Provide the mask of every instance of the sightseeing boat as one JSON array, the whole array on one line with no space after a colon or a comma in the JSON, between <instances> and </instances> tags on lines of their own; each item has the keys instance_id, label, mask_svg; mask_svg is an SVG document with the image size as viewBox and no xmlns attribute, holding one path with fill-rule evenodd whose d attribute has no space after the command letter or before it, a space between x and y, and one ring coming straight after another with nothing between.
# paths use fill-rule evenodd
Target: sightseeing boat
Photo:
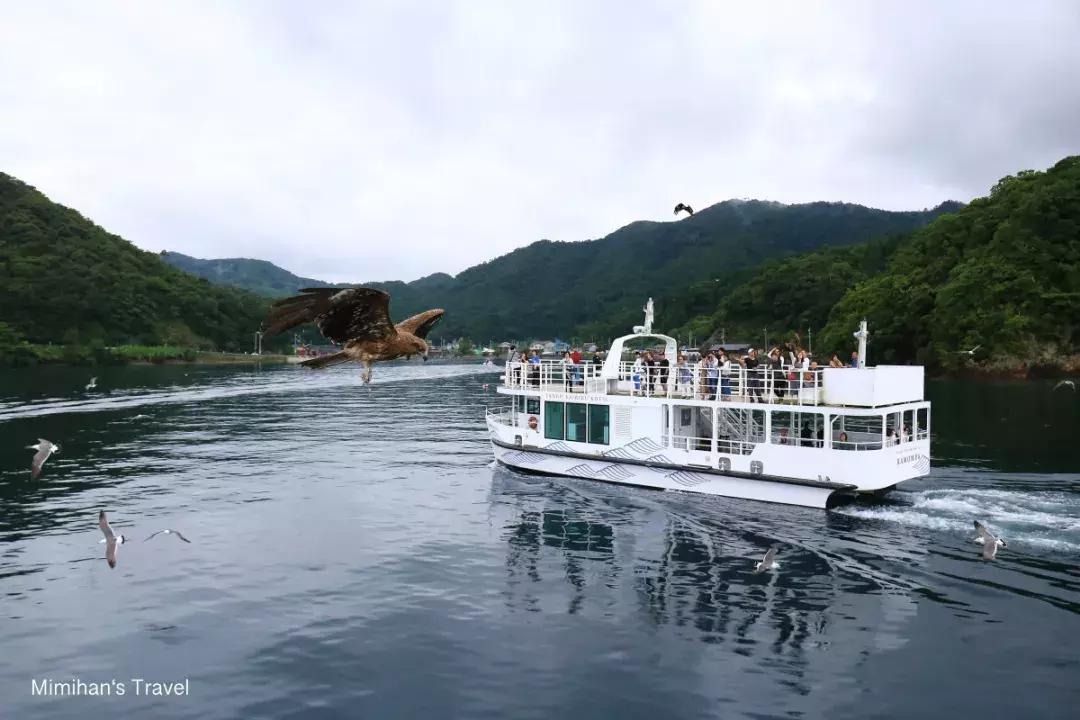
<instances>
[{"instance_id":1,"label":"sightseeing boat","mask_svg":"<svg viewBox=\"0 0 1080 720\"><path fill-rule=\"evenodd\" d=\"M652 299L645 307L646 323L614 341L602 363L566 364L560 361L507 363L497 392L512 397L511 406L487 411L486 420L494 455L499 462L519 470L668 490L676 490L824 508L862 494L882 494L905 480L927 475L930 468L930 403L924 400L924 372L921 366L867 366L865 320L855 336L859 339L858 367L817 369L794 372L734 365L727 375L714 378L698 364L687 377L674 363L678 355L676 339L652 331ZM653 347L671 362L670 367L645 370L626 359L633 347Z\"/></svg>"}]
</instances>

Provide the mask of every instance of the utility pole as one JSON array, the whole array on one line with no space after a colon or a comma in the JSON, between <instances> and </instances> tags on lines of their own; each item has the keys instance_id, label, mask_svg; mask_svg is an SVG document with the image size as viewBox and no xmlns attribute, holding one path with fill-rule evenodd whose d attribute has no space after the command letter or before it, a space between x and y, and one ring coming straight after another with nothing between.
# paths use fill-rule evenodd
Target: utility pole
<instances>
[{"instance_id":1,"label":"utility pole","mask_svg":"<svg viewBox=\"0 0 1080 720\"><path fill-rule=\"evenodd\" d=\"M812 329L808 327L807 329L808 339L808 350L810 355L814 354L813 353L812 346Z\"/></svg>"},{"instance_id":2,"label":"utility pole","mask_svg":"<svg viewBox=\"0 0 1080 720\"><path fill-rule=\"evenodd\" d=\"M261 331L255 331L255 348L256 354L261 355L262 353L261 347L261 343L263 332Z\"/></svg>"}]
</instances>

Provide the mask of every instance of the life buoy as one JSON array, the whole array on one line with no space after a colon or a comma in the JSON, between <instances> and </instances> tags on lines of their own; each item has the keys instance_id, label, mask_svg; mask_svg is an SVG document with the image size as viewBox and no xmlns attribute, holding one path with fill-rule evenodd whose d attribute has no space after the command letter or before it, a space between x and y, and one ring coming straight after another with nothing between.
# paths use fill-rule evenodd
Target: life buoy
<instances>
[{"instance_id":1,"label":"life buoy","mask_svg":"<svg viewBox=\"0 0 1080 720\"><path fill-rule=\"evenodd\" d=\"M538 419L534 416L530 416L528 421L528 425L531 430L536 430L538 426Z\"/></svg>"}]
</instances>

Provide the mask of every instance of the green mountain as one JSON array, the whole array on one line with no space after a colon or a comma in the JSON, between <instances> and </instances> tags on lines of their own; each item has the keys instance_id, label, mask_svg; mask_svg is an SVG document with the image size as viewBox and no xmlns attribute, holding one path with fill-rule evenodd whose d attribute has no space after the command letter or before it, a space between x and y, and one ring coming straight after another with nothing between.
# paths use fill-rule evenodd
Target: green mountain
<instances>
[{"instance_id":1,"label":"green mountain","mask_svg":"<svg viewBox=\"0 0 1080 720\"><path fill-rule=\"evenodd\" d=\"M254 259L240 258L213 259L209 260L196 258L176 252L162 251L160 255L162 260L174 267L217 284L235 286L268 297L280 297L292 294L298 289L306 287L326 287L331 284L318 280L300 277L267 261Z\"/></svg>"},{"instance_id":2,"label":"green mountain","mask_svg":"<svg viewBox=\"0 0 1080 720\"><path fill-rule=\"evenodd\" d=\"M916 232L898 246L883 271L854 286L832 307L822 341L838 345L861 316L870 320L877 357L884 362L920 362L950 369L962 368L972 360L957 351L982 346L973 359L992 369L1014 370L1022 366L1068 368L1080 350L1080 155L1062 160L1045 172L1026 171L1001 179L988 195Z\"/></svg>"},{"instance_id":3,"label":"green mountain","mask_svg":"<svg viewBox=\"0 0 1080 720\"><path fill-rule=\"evenodd\" d=\"M722 277L726 283L768 259L823 247L851 245L921 227L956 204L918 212L891 212L842 203L817 203L790 205L770 202L733 200L717 204L678 222L634 222L598 240L582 242L540 241L466 270L454 277L440 273L411 282L366 282L392 293L394 317L404 316L431 307L444 307L448 313L438 332L445 337L468 336L478 340L583 335L599 338L621 333L640 320L639 308L646 297L672 297L698 283ZM311 282L269 265L281 274L270 275L260 260L198 261L191 271L209 279L277 295L283 286L295 289ZM676 325L713 306L660 304L660 320L667 326ZM164 259L182 267L171 252Z\"/></svg>"},{"instance_id":4,"label":"green mountain","mask_svg":"<svg viewBox=\"0 0 1080 720\"><path fill-rule=\"evenodd\" d=\"M873 362L917 363L952 371L976 366L986 370L1016 371L1027 366L1075 370L1080 349L1080 157L1069 157L1044 172L1025 171L998 181L988 197L980 198L912 233L851 247L829 248L765 263L716 295L713 311L693 318L674 331L684 337L691 332L714 341L721 327L729 338L760 339L766 326L773 342L814 328L814 349L848 356L854 344L851 334L863 317L870 323ZM691 292L671 299L671 303L694 306L698 299ZM957 351L981 346L973 357Z\"/></svg>"},{"instance_id":5,"label":"green mountain","mask_svg":"<svg viewBox=\"0 0 1080 720\"><path fill-rule=\"evenodd\" d=\"M233 288L216 286L169 266L155 254L139 250L121 237L109 233L75 211L55 203L35 189L0 172L0 330L0 345L10 348L25 341L33 343L93 347L133 344L165 344L223 350L248 350L269 305L264 297Z\"/></svg>"}]
</instances>

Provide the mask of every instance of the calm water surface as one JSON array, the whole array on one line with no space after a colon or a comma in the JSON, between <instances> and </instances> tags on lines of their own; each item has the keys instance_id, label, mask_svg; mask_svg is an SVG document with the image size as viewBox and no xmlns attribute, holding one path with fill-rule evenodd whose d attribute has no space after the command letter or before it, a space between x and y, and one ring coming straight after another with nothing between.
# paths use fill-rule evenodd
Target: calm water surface
<instances>
[{"instance_id":1,"label":"calm water surface","mask_svg":"<svg viewBox=\"0 0 1080 720\"><path fill-rule=\"evenodd\" d=\"M481 406L503 401L481 387L497 378L477 367L413 364L381 367L371 389L360 387L356 369L136 367L99 370L98 392L83 392L89 371L67 368L2 371L0 387L0 718L84 718L103 711L116 718L369 718L1036 717L1074 717L1080 692L1080 397L1042 384L932 383L935 469L887 499L830 512L530 476L492 465ZM124 682L124 697L34 697L32 680ZM1000 530L1010 543L994 563L981 562L970 524L977 516ZM106 566L96 520L101 507L132 541L121 547L117 569ZM29 480L30 443L42 436L63 446L37 482ZM189 683L189 697L135 697L132 678ZM753 561L773 542L781 546L778 574L752 575ZM141 540L166 526L184 531L193 545L165 536Z\"/></svg>"}]
</instances>

